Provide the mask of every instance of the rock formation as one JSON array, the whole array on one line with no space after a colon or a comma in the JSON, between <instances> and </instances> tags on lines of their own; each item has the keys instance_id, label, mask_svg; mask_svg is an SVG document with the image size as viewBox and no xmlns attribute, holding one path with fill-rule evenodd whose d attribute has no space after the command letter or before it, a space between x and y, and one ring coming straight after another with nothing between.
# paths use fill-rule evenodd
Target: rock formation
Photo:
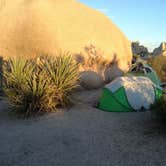
<instances>
[{"instance_id":1,"label":"rock formation","mask_svg":"<svg viewBox=\"0 0 166 166\"><path fill-rule=\"evenodd\" d=\"M132 55L131 48L131 44L122 32L112 23L110 19L105 16L101 13L88 7L81 3L74 0L17 0L13 1L9 0L0 0L0 55L4 57L16 56L20 56L32 57L45 54L56 55L60 52L69 51L77 59L81 60L80 63L85 63L83 71L92 71L99 75L104 81L106 76L103 74L111 72L105 72L106 66L110 68L109 64L115 64L115 63L112 63L116 56L116 69L122 71L127 71L131 62ZM89 58L94 59L99 57L108 62L103 68L97 69L90 66L87 69L85 62L88 62ZM107 80L111 80L111 76L107 76ZM95 80L98 80L102 81L95 76Z\"/></svg>"},{"instance_id":2,"label":"rock formation","mask_svg":"<svg viewBox=\"0 0 166 166\"><path fill-rule=\"evenodd\" d=\"M134 55L140 55L141 58L147 58L148 54L149 54L148 49L144 46L139 44L139 42L132 42L132 51Z\"/></svg>"},{"instance_id":3,"label":"rock formation","mask_svg":"<svg viewBox=\"0 0 166 166\"><path fill-rule=\"evenodd\" d=\"M156 56L161 55L166 56L166 42L162 42L159 47L154 49L153 54L153 56Z\"/></svg>"}]
</instances>

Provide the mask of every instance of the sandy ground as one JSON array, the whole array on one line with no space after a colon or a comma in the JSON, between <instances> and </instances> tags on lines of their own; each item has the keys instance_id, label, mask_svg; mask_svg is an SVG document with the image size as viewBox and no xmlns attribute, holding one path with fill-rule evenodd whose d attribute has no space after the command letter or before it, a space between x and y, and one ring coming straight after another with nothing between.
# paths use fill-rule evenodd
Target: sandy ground
<instances>
[{"instance_id":1,"label":"sandy ground","mask_svg":"<svg viewBox=\"0 0 166 166\"><path fill-rule=\"evenodd\" d=\"M99 91L81 92L76 95L77 103L73 108L68 111L64 111L53 113L36 118L24 119L19 119L12 115L7 110L7 105L4 100L0 101L0 166L166 166L166 125L160 124L153 119L150 112L118 113L112 113L101 111L91 107L91 104L97 99L101 92L99 89Z\"/></svg>"}]
</instances>

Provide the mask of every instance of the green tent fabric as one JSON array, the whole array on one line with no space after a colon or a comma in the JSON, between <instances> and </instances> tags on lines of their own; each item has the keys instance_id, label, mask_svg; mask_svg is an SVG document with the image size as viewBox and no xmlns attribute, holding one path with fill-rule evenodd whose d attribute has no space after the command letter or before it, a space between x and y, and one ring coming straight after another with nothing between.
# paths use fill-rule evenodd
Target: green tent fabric
<instances>
[{"instance_id":1,"label":"green tent fabric","mask_svg":"<svg viewBox=\"0 0 166 166\"><path fill-rule=\"evenodd\" d=\"M99 103L98 108L106 111L115 112L131 112L133 110L129 103L128 102L128 101L123 88L120 88L115 94L110 91L106 88L104 88L103 91L103 93Z\"/></svg>"},{"instance_id":2,"label":"green tent fabric","mask_svg":"<svg viewBox=\"0 0 166 166\"><path fill-rule=\"evenodd\" d=\"M98 108L106 111L115 112L127 112L138 111L144 109L149 109L151 105L152 104L162 96L162 88L159 86L153 83L149 78L140 76L128 76L124 77L119 77L109 84L108 84L104 87L103 92L98 105Z\"/></svg>"},{"instance_id":3,"label":"green tent fabric","mask_svg":"<svg viewBox=\"0 0 166 166\"><path fill-rule=\"evenodd\" d=\"M145 64L144 65L145 71L144 75L150 79L151 79L152 82L159 86L161 85L161 81L157 74L149 65Z\"/></svg>"},{"instance_id":4,"label":"green tent fabric","mask_svg":"<svg viewBox=\"0 0 166 166\"><path fill-rule=\"evenodd\" d=\"M144 63L139 62L135 64L131 67L129 74L128 72L127 75L143 76L147 77L155 84L159 86L161 85L161 81L157 74L148 64L144 64ZM135 71L138 67L139 69L139 67L140 63L142 67L142 71L140 71L140 69L137 70L139 71Z\"/></svg>"}]
</instances>

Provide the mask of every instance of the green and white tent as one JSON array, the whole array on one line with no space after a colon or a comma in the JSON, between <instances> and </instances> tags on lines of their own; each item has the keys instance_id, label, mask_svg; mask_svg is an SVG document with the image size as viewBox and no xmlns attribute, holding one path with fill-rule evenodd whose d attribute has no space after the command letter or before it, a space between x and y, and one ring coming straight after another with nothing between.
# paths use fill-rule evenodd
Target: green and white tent
<instances>
[{"instance_id":1,"label":"green and white tent","mask_svg":"<svg viewBox=\"0 0 166 166\"><path fill-rule=\"evenodd\" d=\"M163 90L161 87L155 84L149 78L141 76L127 76L123 77L119 77L117 78L113 81L105 86L103 90L103 93L100 99L98 106L98 108L106 111L115 112L125 112L138 111L144 109L149 109L151 105L152 104L162 96Z\"/></svg>"}]
</instances>

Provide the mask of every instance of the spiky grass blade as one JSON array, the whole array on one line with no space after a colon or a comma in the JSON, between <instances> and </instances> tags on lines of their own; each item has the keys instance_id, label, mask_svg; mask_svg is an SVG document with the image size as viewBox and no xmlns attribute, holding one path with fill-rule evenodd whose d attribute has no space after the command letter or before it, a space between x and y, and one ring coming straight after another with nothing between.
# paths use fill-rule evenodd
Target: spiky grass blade
<instances>
[{"instance_id":1,"label":"spiky grass blade","mask_svg":"<svg viewBox=\"0 0 166 166\"><path fill-rule=\"evenodd\" d=\"M4 74L5 92L12 104L16 111L23 114L27 116L40 111L46 112L50 111L54 111L60 106L67 106L70 102L70 94L77 84L78 78L78 65L74 62L69 54L63 54L56 57L40 57L40 64L35 59L29 60L22 58L11 59L5 63L4 68Z\"/></svg>"}]
</instances>

